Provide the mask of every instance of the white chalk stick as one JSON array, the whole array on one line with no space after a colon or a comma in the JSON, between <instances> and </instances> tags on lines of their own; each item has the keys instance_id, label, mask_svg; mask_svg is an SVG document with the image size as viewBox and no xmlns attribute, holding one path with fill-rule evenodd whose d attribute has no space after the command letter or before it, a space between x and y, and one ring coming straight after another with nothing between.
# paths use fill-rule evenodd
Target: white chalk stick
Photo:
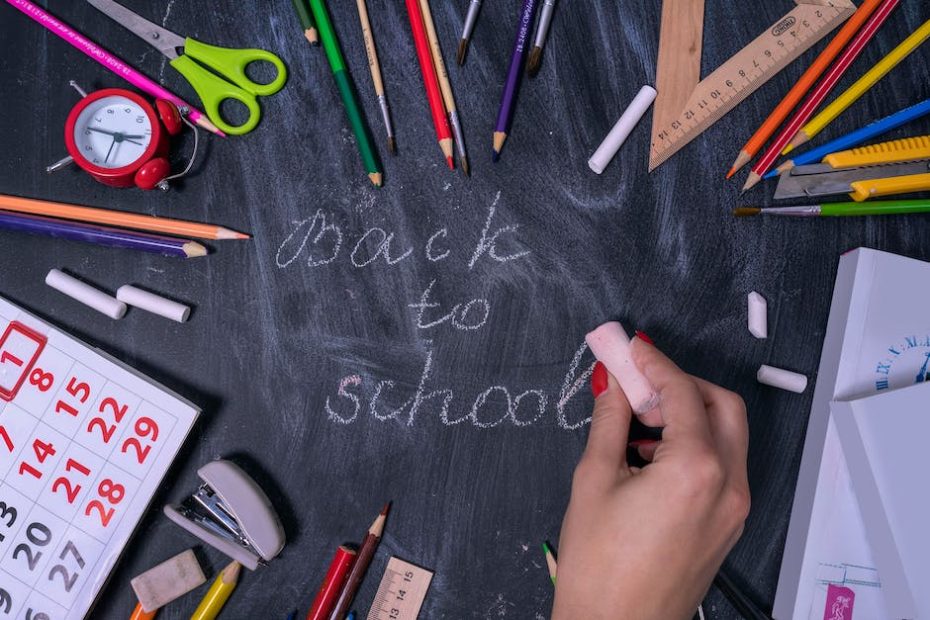
<instances>
[{"instance_id":1,"label":"white chalk stick","mask_svg":"<svg viewBox=\"0 0 930 620\"><path fill-rule=\"evenodd\" d=\"M767 300L755 291L748 294L747 302L748 304L748 329L751 334L758 339L767 339Z\"/></svg>"},{"instance_id":2,"label":"white chalk stick","mask_svg":"<svg viewBox=\"0 0 930 620\"><path fill-rule=\"evenodd\" d=\"M631 357L630 340L623 326L618 322L607 322L586 335L586 341L595 356L617 380L628 399L633 410L637 415L646 413L658 406L658 395L649 381L636 367Z\"/></svg>"},{"instance_id":3,"label":"white chalk stick","mask_svg":"<svg viewBox=\"0 0 930 620\"><path fill-rule=\"evenodd\" d=\"M589 167L597 174L601 174L613 158L656 98L658 92L652 87L645 84L641 89L592 156L588 162Z\"/></svg>"},{"instance_id":4,"label":"white chalk stick","mask_svg":"<svg viewBox=\"0 0 930 620\"><path fill-rule=\"evenodd\" d=\"M117 300L180 323L186 322L190 314L190 308L184 305L130 285L124 285L117 290Z\"/></svg>"},{"instance_id":5,"label":"white chalk stick","mask_svg":"<svg viewBox=\"0 0 930 620\"><path fill-rule=\"evenodd\" d=\"M57 269L51 269L45 280L47 285L72 298L116 320L121 319L125 314L128 308L125 304L109 295Z\"/></svg>"},{"instance_id":6,"label":"white chalk stick","mask_svg":"<svg viewBox=\"0 0 930 620\"><path fill-rule=\"evenodd\" d=\"M188 549L141 574L131 580L131 585L144 611L149 612L160 608L205 583L206 578L192 550Z\"/></svg>"},{"instance_id":7,"label":"white chalk stick","mask_svg":"<svg viewBox=\"0 0 930 620\"><path fill-rule=\"evenodd\" d=\"M757 372L757 381L760 383L796 393L803 393L807 386L808 380L806 376L798 373L766 365L762 365Z\"/></svg>"}]
</instances>

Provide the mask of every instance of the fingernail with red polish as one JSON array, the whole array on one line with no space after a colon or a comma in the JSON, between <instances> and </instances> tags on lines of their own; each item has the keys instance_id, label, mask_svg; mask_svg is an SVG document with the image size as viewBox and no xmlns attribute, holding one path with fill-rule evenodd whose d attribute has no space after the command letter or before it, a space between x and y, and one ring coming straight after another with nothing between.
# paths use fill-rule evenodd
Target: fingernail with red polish
<instances>
[{"instance_id":1,"label":"fingernail with red polish","mask_svg":"<svg viewBox=\"0 0 930 620\"><path fill-rule=\"evenodd\" d=\"M636 330L635 335L636 337L650 345L654 345L654 341L648 335L641 331Z\"/></svg>"},{"instance_id":2,"label":"fingernail with red polish","mask_svg":"<svg viewBox=\"0 0 930 620\"><path fill-rule=\"evenodd\" d=\"M605 366L599 361L595 365L591 377L591 388L594 398L598 397L608 388L608 374Z\"/></svg>"}]
</instances>

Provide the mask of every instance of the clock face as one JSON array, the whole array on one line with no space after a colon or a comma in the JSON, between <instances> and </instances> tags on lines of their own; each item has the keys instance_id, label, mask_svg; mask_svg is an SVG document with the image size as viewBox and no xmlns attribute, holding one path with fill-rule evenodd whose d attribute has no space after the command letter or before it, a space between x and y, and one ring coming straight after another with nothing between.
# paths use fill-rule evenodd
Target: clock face
<instances>
[{"instance_id":1,"label":"clock face","mask_svg":"<svg viewBox=\"0 0 930 620\"><path fill-rule=\"evenodd\" d=\"M78 153L88 161L98 167L114 169L128 166L141 158L152 140L152 126L150 118L137 103L127 98L116 95L111 95L92 101L80 112L75 123L73 136Z\"/></svg>"},{"instance_id":2,"label":"clock face","mask_svg":"<svg viewBox=\"0 0 930 620\"><path fill-rule=\"evenodd\" d=\"M878 391L900 388L918 383L930 382L930 333L926 334L907 336L892 344L887 350L887 355L877 363L875 374L875 386Z\"/></svg>"}]
</instances>

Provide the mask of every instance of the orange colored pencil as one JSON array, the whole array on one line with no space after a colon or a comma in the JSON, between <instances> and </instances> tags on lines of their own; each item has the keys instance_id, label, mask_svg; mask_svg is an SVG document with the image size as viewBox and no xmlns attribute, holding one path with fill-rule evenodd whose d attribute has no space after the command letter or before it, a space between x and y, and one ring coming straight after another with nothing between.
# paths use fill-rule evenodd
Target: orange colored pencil
<instances>
[{"instance_id":1,"label":"orange colored pencil","mask_svg":"<svg viewBox=\"0 0 930 620\"><path fill-rule=\"evenodd\" d=\"M820 77L828 68L880 4L883 0L865 0L797 82L743 147L727 175L727 180L749 162L759 151Z\"/></svg>"},{"instance_id":2,"label":"orange colored pencil","mask_svg":"<svg viewBox=\"0 0 930 620\"><path fill-rule=\"evenodd\" d=\"M756 185L772 167L784 147L790 142L793 137L812 116L874 36L900 2L900 0L883 0L884 4L875 12L806 100L794 114L752 169L743 188L746 191Z\"/></svg>"},{"instance_id":3,"label":"orange colored pencil","mask_svg":"<svg viewBox=\"0 0 930 620\"><path fill-rule=\"evenodd\" d=\"M445 107L442 97L422 14L418 0L405 0L417 55L422 74L434 125L440 146L450 169L454 169L453 150L453 141Z\"/></svg>"},{"instance_id":4,"label":"orange colored pencil","mask_svg":"<svg viewBox=\"0 0 930 620\"><path fill-rule=\"evenodd\" d=\"M88 223L108 225L176 236L218 240L241 239L249 239L249 235L213 225L118 211L23 198L0 194L0 209L21 213L43 216L47 216Z\"/></svg>"}]
</instances>

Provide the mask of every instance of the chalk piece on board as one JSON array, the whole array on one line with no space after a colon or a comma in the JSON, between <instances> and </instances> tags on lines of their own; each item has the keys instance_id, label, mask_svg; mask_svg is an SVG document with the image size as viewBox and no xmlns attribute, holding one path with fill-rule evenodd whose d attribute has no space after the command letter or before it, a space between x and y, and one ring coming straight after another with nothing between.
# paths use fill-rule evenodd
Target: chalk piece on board
<instances>
[{"instance_id":1,"label":"chalk piece on board","mask_svg":"<svg viewBox=\"0 0 930 620\"><path fill-rule=\"evenodd\" d=\"M652 104L657 95L657 91L649 85L644 85L589 160L588 165L596 174L601 174L619 150L630 134Z\"/></svg>"},{"instance_id":2,"label":"chalk piece on board","mask_svg":"<svg viewBox=\"0 0 930 620\"><path fill-rule=\"evenodd\" d=\"M586 335L585 340L595 356L617 380L628 399L635 413L642 414L649 412L658 405L658 395L649 381L636 367L631 357L630 340L623 326L618 322L607 322Z\"/></svg>"},{"instance_id":3,"label":"chalk piece on board","mask_svg":"<svg viewBox=\"0 0 930 620\"><path fill-rule=\"evenodd\" d=\"M116 296L119 301L180 323L186 322L190 314L190 308L184 305L130 285L124 285L117 290Z\"/></svg>"},{"instance_id":4,"label":"chalk piece on board","mask_svg":"<svg viewBox=\"0 0 930 620\"><path fill-rule=\"evenodd\" d=\"M803 393L807 386L808 380L806 376L798 373L766 365L762 365L757 372L757 382L767 385L796 393Z\"/></svg>"},{"instance_id":5,"label":"chalk piece on board","mask_svg":"<svg viewBox=\"0 0 930 620\"><path fill-rule=\"evenodd\" d=\"M45 280L47 285L64 294L98 311L115 320L121 319L125 314L127 310L126 304L111 296L57 269L51 269Z\"/></svg>"},{"instance_id":6,"label":"chalk piece on board","mask_svg":"<svg viewBox=\"0 0 930 620\"><path fill-rule=\"evenodd\" d=\"M151 612L169 603L206 582L206 578L192 550L188 549L141 574L131 580L131 584L140 604L145 612Z\"/></svg>"},{"instance_id":7,"label":"chalk piece on board","mask_svg":"<svg viewBox=\"0 0 930 620\"><path fill-rule=\"evenodd\" d=\"M753 336L758 339L767 339L767 303L766 299L754 291L748 294L748 329Z\"/></svg>"}]
</instances>

